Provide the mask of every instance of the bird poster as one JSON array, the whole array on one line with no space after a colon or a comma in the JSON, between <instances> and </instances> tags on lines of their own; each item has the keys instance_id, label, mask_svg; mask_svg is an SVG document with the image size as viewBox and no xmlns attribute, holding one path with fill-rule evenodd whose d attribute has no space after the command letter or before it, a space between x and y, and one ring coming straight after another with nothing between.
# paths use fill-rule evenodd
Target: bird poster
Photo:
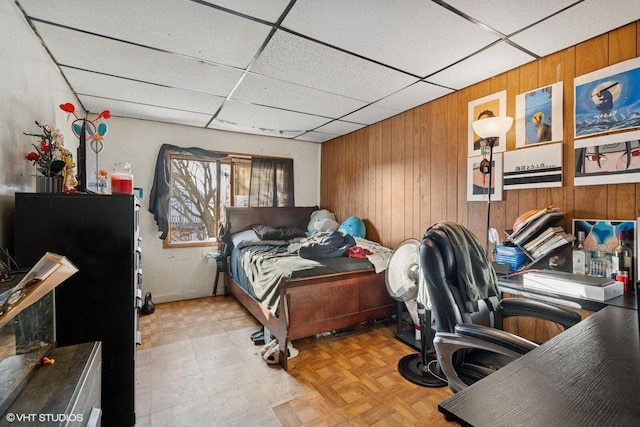
<instances>
[{"instance_id":1,"label":"bird poster","mask_svg":"<svg viewBox=\"0 0 640 427\"><path fill-rule=\"evenodd\" d=\"M546 143L562 141L563 137L563 82L558 82L547 86L538 88L516 96L516 115L515 119L516 133L516 148L530 147Z\"/></svg>"},{"instance_id":2,"label":"bird poster","mask_svg":"<svg viewBox=\"0 0 640 427\"><path fill-rule=\"evenodd\" d=\"M575 138L597 135L608 132L640 127L640 58L635 58L574 78L575 91L574 132Z\"/></svg>"}]
</instances>

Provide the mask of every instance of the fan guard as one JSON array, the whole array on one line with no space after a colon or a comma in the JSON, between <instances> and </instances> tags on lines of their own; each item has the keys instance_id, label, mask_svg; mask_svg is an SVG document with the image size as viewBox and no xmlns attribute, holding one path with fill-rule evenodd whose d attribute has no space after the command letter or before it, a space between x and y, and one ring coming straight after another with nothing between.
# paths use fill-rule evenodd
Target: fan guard
<instances>
[{"instance_id":1,"label":"fan guard","mask_svg":"<svg viewBox=\"0 0 640 427\"><path fill-rule=\"evenodd\" d=\"M420 243L415 239L407 239L398 246L389 259L385 275L385 281L387 289L391 297L398 301L407 301L415 299L418 294L418 284L420 276L420 266L419 251Z\"/></svg>"}]
</instances>

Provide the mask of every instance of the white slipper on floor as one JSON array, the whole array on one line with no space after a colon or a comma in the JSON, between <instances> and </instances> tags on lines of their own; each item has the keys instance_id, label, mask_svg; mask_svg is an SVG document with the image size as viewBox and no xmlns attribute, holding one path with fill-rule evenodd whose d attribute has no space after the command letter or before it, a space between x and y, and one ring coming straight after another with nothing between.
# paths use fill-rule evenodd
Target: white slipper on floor
<instances>
[{"instance_id":1,"label":"white slipper on floor","mask_svg":"<svg viewBox=\"0 0 640 427\"><path fill-rule=\"evenodd\" d=\"M277 344L272 347L264 354L263 359L266 363L271 365L278 364L279 364L279 356L280 354L278 342Z\"/></svg>"},{"instance_id":2,"label":"white slipper on floor","mask_svg":"<svg viewBox=\"0 0 640 427\"><path fill-rule=\"evenodd\" d=\"M278 340L274 338L261 348L260 352L260 356L264 356L271 348L277 345L278 341Z\"/></svg>"},{"instance_id":3,"label":"white slipper on floor","mask_svg":"<svg viewBox=\"0 0 640 427\"><path fill-rule=\"evenodd\" d=\"M288 345L287 351L288 355L288 359L290 359L294 358L299 354L299 350L298 350L295 348L293 346L291 342L289 342Z\"/></svg>"}]
</instances>

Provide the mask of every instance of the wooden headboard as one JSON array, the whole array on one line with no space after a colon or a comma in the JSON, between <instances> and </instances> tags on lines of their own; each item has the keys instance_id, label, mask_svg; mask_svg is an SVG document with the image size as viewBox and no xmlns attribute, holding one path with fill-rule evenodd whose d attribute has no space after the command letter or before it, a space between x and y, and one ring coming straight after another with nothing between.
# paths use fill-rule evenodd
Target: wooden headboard
<instances>
[{"instance_id":1,"label":"wooden headboard","mask_svg":"<svg viewBox=\"0 0 640 427\"><path fill-rule=\"evenodd\" d=\"M225 207L226 216L225 223L225 228L229 227L231 235L232 234L249 229L254 225L260 224L275 227L296 227L306 232L310 218L311 213L319 209L316 205L312 207Z\"/></svg>"}]
</instances>

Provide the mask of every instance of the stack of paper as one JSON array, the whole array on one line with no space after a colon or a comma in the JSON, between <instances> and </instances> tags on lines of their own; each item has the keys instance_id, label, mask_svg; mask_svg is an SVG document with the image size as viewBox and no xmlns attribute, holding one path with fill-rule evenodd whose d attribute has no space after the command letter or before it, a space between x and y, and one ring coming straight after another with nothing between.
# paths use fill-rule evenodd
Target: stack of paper
<instances>
[{"instance_id":1,"label":"stack of paper","mask_svg":"<svg viewBox=\"0 0 640 427\"><path fill-rule=\"evenodd\" d=\"M523 285L525 288L571 296L573 297L603 301L608 300L623 294L623 283L607 278L587 276L553 271L538 271L524 274L523 279Z\"/></svg>"},{"instance_id":2,"label":"stack of paper","mask_svg":"<svg viewBox=\"0 0 640 427\"><path fill-rule=\"evenodd\" d=\"M6 324L18 314L78 271L77 267L71 263L69 259L63 256L49 252L47 252L25 276L20 281L17 285L0 295L0 328ZM11 301L15 298L15 302Z\"/></svg>"},{"instance_id":3,"label":"stack of paper","mask_svg":"<svg viewBox=\"0 0 640 427\"><path fill-rule=\"evenodd\" d=\"M509 237L512 242L519 245L523 245L531 239L535 238L538 234L542 233L542 230L546 230L549 227L553 226L564 217L564 212L553 210L555 211L550 211L528 222L516 231L513 232Z\"/></svg>"}]
</instances>

